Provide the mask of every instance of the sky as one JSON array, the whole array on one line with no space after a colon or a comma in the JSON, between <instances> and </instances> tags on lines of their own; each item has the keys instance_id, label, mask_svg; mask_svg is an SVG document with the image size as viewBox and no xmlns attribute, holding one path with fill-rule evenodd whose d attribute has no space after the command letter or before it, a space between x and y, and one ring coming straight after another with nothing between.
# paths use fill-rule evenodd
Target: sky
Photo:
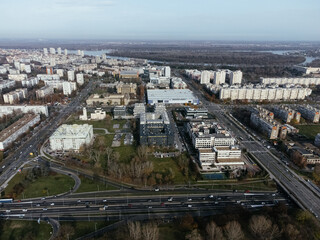
<instances>
[{"instance_id":1,"label":"sky","mask_svg":"<svg viewBox=\"0 0 320 240\"><path fill-rule=\"evenodd\" d=\"M320 0L177 0L9 0L0 0L1 11L0 18L0 38L62 39L93 39L116 40L218 40L241 41L320 41Z\"/></svg>"}]
</instances>

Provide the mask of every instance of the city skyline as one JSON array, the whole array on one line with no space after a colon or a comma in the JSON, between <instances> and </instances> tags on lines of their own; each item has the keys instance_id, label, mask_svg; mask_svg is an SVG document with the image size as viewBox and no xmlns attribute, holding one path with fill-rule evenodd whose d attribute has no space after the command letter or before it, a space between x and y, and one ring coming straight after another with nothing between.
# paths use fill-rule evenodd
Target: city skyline
<instances>
[{"instance_id":1,"label":"city skyline","mask_svg":"<svg viewBox=\"0 0 320 240\"><path fill-rule=\"evenodd\" d=\"M0 25L1 38L15 38L19 39L28 38L63 39L97 39L120 40L217 40L240 41L316 41L320 40L320 32L313 27L320 23L320 17L318 13L320 9L320 2L313 0L309 0L303 3L297 0L292 1L286 0L279 2L273 0L266 2L247 0L238 1L232 0L226 2L205 0L198 2L187 0L183 1L179 0L173 1L164 0L157 4L152 1L140 0L134 2L127 0L95 0L91 1L87 0L77 1L73 0L63 1L59 0L49 1L32 0L27 2L19 0L12 2L2 2L2 9L5 9L0 17L0 21L4 23Z\"/></svg>"}]
</instances>

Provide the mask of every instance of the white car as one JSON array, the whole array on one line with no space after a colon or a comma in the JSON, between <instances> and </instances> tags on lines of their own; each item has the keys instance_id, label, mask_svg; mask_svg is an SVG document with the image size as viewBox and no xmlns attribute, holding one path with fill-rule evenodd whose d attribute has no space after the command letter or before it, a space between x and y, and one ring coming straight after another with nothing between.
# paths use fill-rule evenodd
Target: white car
<instances>
[{"instance_id":1,"label":"white car","mask_svg":"<svg viewBox=\"0 0 320 240\"><path fill-rule=\"evenodd\" d=\"M52 203L49 205L53 206L56 204Z\"/></svg>"},{"instance_id":2,"label":"white car","mask_svg":"<svg viewBox=\"0 0 320 240\"><path fill-rule=\"evenodd\" d=\"M105 200L104 198L103 202L107 202L106 198Z\"/></svg>"},{"instance_id":3,"label":"white car","mask_svg":"<svg viewBox=\"0 0 320 240\"><path fill-rule=\"evenodd\" d=\"M6 210L6 213L10 213L12 211L10 210Z\"/></svg>"},{"instance_id":4,"label":"white car","mask_svg":"<svg viewBox=\"0 0 320 240\"><path fill-rule=\"evenodd\" d=\"M21 210L24 212L25 212L29 211L26 209Z\"/></svg>"}]
</instances>

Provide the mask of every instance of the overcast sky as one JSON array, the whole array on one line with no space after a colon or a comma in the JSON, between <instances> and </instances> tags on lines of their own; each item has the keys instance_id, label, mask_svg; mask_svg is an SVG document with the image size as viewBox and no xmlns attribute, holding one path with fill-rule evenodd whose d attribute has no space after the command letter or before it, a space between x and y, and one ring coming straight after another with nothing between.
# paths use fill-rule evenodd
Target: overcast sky
<instances>
[{"instance_id":1,"label":"overcast sky","mask_svg":"<svg viewBox=\"0 0 320 240\"><path fill-rule=\"evenodd\" d=\"M177 0L9 0L1 0L0 27L0 38L37 38L68 39L102 39L111 40L115 39L130 40L250 40L265 40L320 41L320 0Z\"/></svg>"}]
</instances>

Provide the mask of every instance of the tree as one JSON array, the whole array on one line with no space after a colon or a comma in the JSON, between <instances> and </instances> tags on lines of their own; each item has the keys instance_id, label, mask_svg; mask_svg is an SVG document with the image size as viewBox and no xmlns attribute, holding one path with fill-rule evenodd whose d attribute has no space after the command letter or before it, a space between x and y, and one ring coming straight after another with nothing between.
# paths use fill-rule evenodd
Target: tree
<instances>
[{"instance_id":1,"label":"tree","mask_svg":"<svg viewBox=\"0 0 320 240\"><path fill-rule=\"evenodd\" d=\"M269 240L276 238L280 236L280 232L278 227L276 224L272 224L272 221L264 216L260 215L255 215L250 218L249 226L250 230L254 236L258 239L262 239Z\"/></svg>"},{"instance_id":2,"label":"tree","mask_svg":"<svg viewBox=\"0 0 320 240\"><path fill-rule=\"evenodd\" d=\"M287 239L292 240L298 240L302 239L301 234L300 236L300 231L293 225L292 224L288 224L285 228L285 229L284 233Z\"/></svg>"},{"instance_id":3,"label":"tree","mask_svg":"<svg viewBox=\"0 0 320 240\"><path fill-rule=\"evenodd\" d=\"M187 234L185 237L186 240L203 240L202 236L201 235L198 230L199 229L195 229L190 232L192 233Z\"/></svg>"},{"instance_id":4,"label":"tree","mask_svg":"<svg viewBox=\"0 0 320 240\"><path fill-rule=\"evenodd\" d=\"M138 158L142 161L146 161L147 159L148 151L148 147L143 145L141 146L139 146L137 150L137 154Z\"/></svg>"},{"instance_id":5,"label":"tree","mask_svg":"<svg viewBox=\"0 0 320 240\"><path fill-rule=\"evenodd\" d=\"M141 226L140 222L136 222L138 221L134 222L128 222L127 227L128 227L129 235L132 240L140 240L142 235L141 230Z\"/></svg>"},{"instance_id":6,"label":"tree","mask_svg":"<svg viewBox=\"0 0 320 240\"><path fill-rule=\"evenodd\" d=\"M225 239L223 235L222 229L215 224L216 223L212 221L208 223L206 227L207 239L210 240L221 240Z\"/></svg>"},{"instance_id":7,"label":"tree","mask_svg":"<svg viewBox=\"0 0 320 240\"><path fill-rule=\"evenodd\" d=\"M224 228L224 232L228 240L239 240L244 238L244 236L243 232L241 228L241 225L236 221L230 221L232 222L228 222Z\"/></svg>"},{"instance_id":8,"label":"tree","mask_svg":"<svg viewBox=\"0 0 320 240\"><path fill-rule=\"evenodd\" d=\"M105 150L105 151L107 158L107 170L109 168L112 155L113 151L113 149L109 147L108 146Z\"/></svg>"},{"instance_id":9,"label":"tree","mask_svg":"<svg viewBox=\"0 0 320 240\"><path fill-rule=\"evenodd\" d=\"M142 226L142 239L145 240L158 240L159 238L159 230L157 224L154 222L150 222L143 225Z\"/></svg>"}]
</instances>

